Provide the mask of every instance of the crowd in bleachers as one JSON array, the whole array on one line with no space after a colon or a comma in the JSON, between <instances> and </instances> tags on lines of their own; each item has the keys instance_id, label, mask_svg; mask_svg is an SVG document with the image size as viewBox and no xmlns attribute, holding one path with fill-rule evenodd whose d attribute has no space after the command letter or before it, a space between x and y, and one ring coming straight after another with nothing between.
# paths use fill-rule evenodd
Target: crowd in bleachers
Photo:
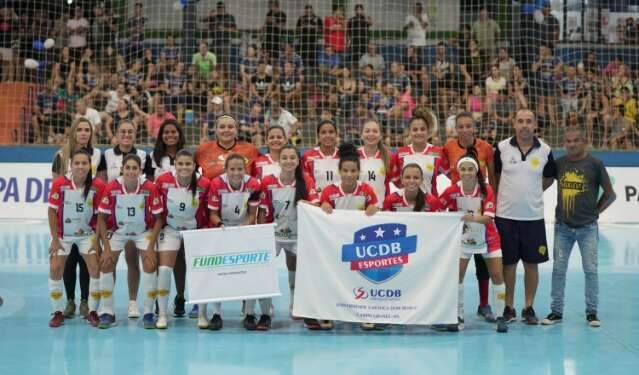
<instances>
[{"instance_id":1,"label":"crowd in bleachers","mask_svg":"<svg viewBox=\"0 0 639 375\"><path fill-rule=\"evenodd\" d=\"M543 8L543 22L533 21L531 34L512 42L486 8L481 9L471 24L464 24L454 38L435 42L428 38L429 17L419 3L412 7L402 30L408 39L390 53L380 53L384 41L372 37L375 20L362 5L355 5L353 18L346 18L344 8L334 6L332 14L321 19L308 4L292 29L287 27L286 9L280 9L278 1L268 1L269 10L258 33L259 39L240 48L231 41L240 33L233 15L228 13L222 1L198 20L203 38L190 47L172 35L162 36L161 43L147 39L147 20L142 3L136 3L125 20L116 21L111 8L100 3L89 9L74 6L52 17L46 10L1 8L0 13L0 48L3 81L25 80L37 83L40 87L25 139L29 143L61 144L75 116L89 117L101 144L114 143L113 131L123 119L136 123L140 144L152 144L164 119L177 119L184 127L189 143L196 144L212 137L215 115L232 112L241 122L241 138L261 147L265 129L272 124L283 125L294 144L314 144L313 128L319 119L331 119L339 125L343 139L358 143L361 122L372 115L383 123L386 141L391 147L406 144L405 123L416 113L437 118L431 142L437 144L456 136L451 118L461 110L473 112L479 136L492 143L510 134L510 124L516 109L532 108L538 117L540 136L558 135L568 125L579 124L585 127L589 142L594 148L635 149L639 141L636 98L639 87L639 73L620 57L611 56L604 65L594 51L582 50L583 60L564 63L555 51L559 36L559 23L548 7ZM623 31L624 41L636 40L638 26L629 20ZM37 68L25 68L24 59L37 60ZM55 48L43 48L42 40L54 39Z\"/></svg>"}]
</instances>

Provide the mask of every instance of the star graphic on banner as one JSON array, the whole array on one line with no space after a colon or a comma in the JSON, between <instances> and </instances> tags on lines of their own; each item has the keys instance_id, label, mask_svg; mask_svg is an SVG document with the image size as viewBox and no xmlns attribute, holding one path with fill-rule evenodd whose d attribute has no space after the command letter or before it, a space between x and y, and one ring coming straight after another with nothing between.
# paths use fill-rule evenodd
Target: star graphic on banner
<instances>
[{"instance_id":1,"label":"star graphic on banner","mask_svg":"<svg viewBox=\"0 0 639 375\"><path fill-rule=\"evenodd\" d=\"M376 235L376 239L378 237L382 237L383 239L384 233L385 231L380 227L378 227L378 229L374 231Z\"/></svg>"},{"instance_id":2,"label":"star graphic on banner","mask_svg":"<svg viewBox=\"0 0 639 375\"><path fill-rule=\"evenodd\" d=\"M360 240L363 241L366 239L366 236L362 234L360 237Z\"/></svg>"},{"instance_id":3,"label":"star graphic on banner","mask_svg":"<svg viewBox=\"0 0 639 375\"><path fill-rule=\"evenodd\" d=\"M395 230L393 232L395 236L400 236L401 234L401 230L399 228L395 228Z\"/></svg>"}]
</instances>

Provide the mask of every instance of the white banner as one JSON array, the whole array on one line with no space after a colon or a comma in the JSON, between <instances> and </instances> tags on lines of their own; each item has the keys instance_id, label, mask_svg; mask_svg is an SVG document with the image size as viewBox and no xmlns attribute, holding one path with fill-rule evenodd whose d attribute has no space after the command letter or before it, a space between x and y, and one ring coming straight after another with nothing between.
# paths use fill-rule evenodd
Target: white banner
<instances>
[{"instance_id":1,"label":"white banner","mask_svg":"<svg viewBox=\"0 0 639 375\"><path fill-rule=\"evenodd\" d=\"M257 225L185 231L181 232L184 239L189 297L189 303L199 303L272 297L281 295L278 282L277 266L275 262L275 248L274 227L273 223L265 225Z\"/></svg>"},{"instance_id":2,"label":"white banner","mask_svg":"<svg viewBox=\"0 0 639 375\"><path fill-rule=\"evenodd\" d=\"M51 163L0 163L0 207L0 218L43 219L47 217L47 209L48 195L51 184L52 175L51 168Z\"/></svg>"},{"instance_id":3,"label":"white banner","mask_svg":"<svg viewBox=\"0 0 639 375\"><path fill-rule=\"evenodd\" d=\"M299 233L294 315L311 318L358 322L413 324L457 323L458 273L462 228L461 213L445 213L431 214L407 212L380 212L369 218L360 211L335 210L330 216L314 206L303 204L298 205Z\"/></svg>"}]
</instances>

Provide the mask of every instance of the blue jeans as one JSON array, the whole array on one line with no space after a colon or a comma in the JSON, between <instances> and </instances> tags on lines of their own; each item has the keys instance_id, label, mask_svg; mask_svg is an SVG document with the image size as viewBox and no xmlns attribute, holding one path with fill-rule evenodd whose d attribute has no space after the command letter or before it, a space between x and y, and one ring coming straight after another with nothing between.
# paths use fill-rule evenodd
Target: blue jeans
<instances>
[{"instance_id":1,"label":"blue jeans","mask_svg":"<svg viewBox=\"0 0 639 375\"><path fill-rule=\"evenodd\" d=\"M571 252L576 241L582 257L582 264L585 276L585 291L586 313L596 313L598 305L598 226L597 222L585 225L581 227L573 228L557 221L555 225L554 239L552 283L551 298L552 296L551 311L559 315L563 314L566 273Z\"/></svg>"}]
</instances>

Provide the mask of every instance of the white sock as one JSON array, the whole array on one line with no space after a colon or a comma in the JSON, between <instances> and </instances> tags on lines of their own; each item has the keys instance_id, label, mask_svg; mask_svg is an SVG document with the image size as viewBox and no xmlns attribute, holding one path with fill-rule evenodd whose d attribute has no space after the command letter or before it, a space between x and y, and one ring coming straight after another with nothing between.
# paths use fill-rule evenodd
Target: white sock
<instances>
[{"instance_id":1,"label":"white sock","mask_svg":"<svg viewBox=\"0 0 639 375\"><path fill-rule=\"evenodd\" d=\"M220 302L214 302L213 304L212 302L213 308L213 314L216 314L221 315L221 307L222 303Z\"/></svg>"},{"instance_id":2,"label":"white sock","mask_svg":"<svg viewBox=\"0 0 639 375\"><path fill-rule=\"evenodd\" d=\"M272 307L272 298L261 298L263 299L259 299L259 302L262 315L271 315Z\"/></svg>"},{"instance_id":3,"label":"white sock","mask_svg":"<svg viewBox=\"0 0 639 375\"><path fill-rule=\"evenodd\" d=\"M256 301L258 300L252 299L250 300L246 300L245 303L245 311L244 309L245 316L248 315L255 315L255 311Z\"/></svg>"},{"instance_id":4,"label":"white sock","mask_svg":"<svg viewBox=\"0 0 639 375\"><path fill-rule=\"evenodd\" d=\"M105 273L101 272L100 277L99 283L101 295L101 301L99 315L104 314L104 313L113 315L113 301L114 279L112 272Z\"/></svg>"},{"instance_id":5,"label":"white sock","mask_svg":"<svg viewBox=\"0 0 639 375\"><path fill-rule=\"evenodd\" d=\"M90 278L89 287L89 302L88 300L89 311L97 311L101 296L101 293L99 289L100 283L100 278Z\"/></svg>"},{"instance_id":6,"label":"white sock","mask_svg":"<svg viewBox=\"0 0 639 375\"><path fill-rule=\"evenodd\" d=\"M49 278L48 282L49 290L49 295L52 306L53 312L63 312L64 304L62 299L63 293L63 283L62 279L58 280L54 280Z\"/></svg>"},{"instance_id":7,"label":"white sock","mask_svg":"<svg viewBox=\"0 0 639 375\"><path fill-rule=\"evenodd\" d=\"M458 317L462 318L463 320L464 314L464 285L465 284L462 283L458 284Z\"/></svg>"},{"instance_id":8,"label":"white sock","mask_svg":"<svg viewBox=\"0 0 639 375\"><path fill-rule=\"evenodd\" d=\"M158 273L157 288L157 292L159 312L160 315L166 315L168 304L169 295L171 290L171 279L173 271L173 268L166 266L159 266Z\"/></svg>"},{"instance_id":9,"label":"white sock","mask_svg":"<svg viewBox=\"0 0 639 375\"><path fill-rule=\"evenodd\" d=\"M198 304L198 311L199 317L203 317L207 319L205 320L208 320L207 313L207 304Z\"/></svg>"},{"instance_id":10,"label":"white sock","mask_svg":"<svg viewBox=\"0 0 639 375\"><path fill-rule=\"evenodd\" d=\"M148 314L153 313L154 305L157 294L158 277L156 272L146 273L148 272L143 272L143 280L145 293L144 304L144 314Z\"/></svg>"},{"instance_id":11,"label":"white sock","mask_svg":"<svg viewBox=\"0 0 639 375\"><path fill-rule=\"evenodd\" d=\"M493 283L492 294L492 300L493 298L492 304L495 310L494 311L496 317L502 317L505 306L505 285L502 281L502 284L497 285Z\"/></svg>"}]
</instances>

